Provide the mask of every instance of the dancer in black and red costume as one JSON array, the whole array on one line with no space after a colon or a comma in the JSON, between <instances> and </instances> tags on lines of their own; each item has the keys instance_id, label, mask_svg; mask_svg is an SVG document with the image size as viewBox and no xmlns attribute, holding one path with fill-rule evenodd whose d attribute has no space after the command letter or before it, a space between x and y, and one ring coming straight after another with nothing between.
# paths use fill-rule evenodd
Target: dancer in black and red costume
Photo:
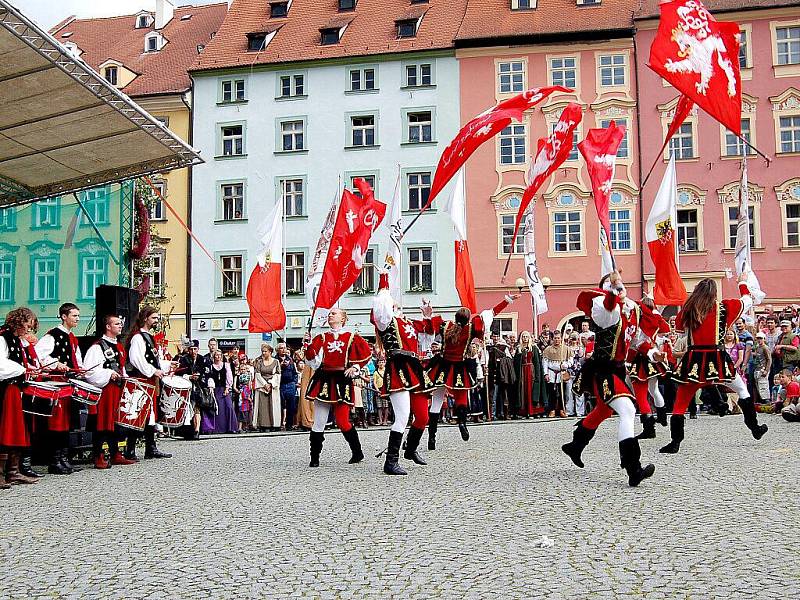
<instances>
[{"instance_id":1,"label":"dancer in black and red costume","mask_svg":"<svg viewBox=\"0 0 800 600\"><path fill-rule=\"evenodd\" d=\"M371 318L376 330L376 335L386 355L386 368L383 387L379 392L383 397L388 396L392 405L394 416L383 472L390 475L407 475L406 471L398 463L403 434L410 415L413 414L414 419L408 433L404 457L420 465L427 464L417 451L421 437L429 420L428 405L430 394L430 384L421 362L419 334L432 334L441 323L441 318L434 317L429 303L423 302L422 308L423 320L408 319L403 315L402 308L394 302L389 289L388 273L382 271L380 275L379 288L374 301Z\"/></svg>"},{"instance_id":2,"label":"dancer in black and red costume","mask_svg":"<svg viewBox=\"0 0 800 600\"><path fill-rule=\"evenodd\" d=\"M437 333L441 335L442 348L440 353L430 359L428 374L434 388L432 396L431 413L438 415L447 394L451 395L454 400L455 412L461 437L466 442L469 438L467 420L469 393L476 385L476 374L466 361L468 350L473 339L483 340L486 331L490 330L494 317L520 296L516 294L512 296L505 296L504 300L491 309L485 310L479 315L472 315L468 308L462 306L456 313L453 321L443 322L438 328ZM429 435L429 448L435 448L435 430L430 430Z\"/></svg>"},{"instance_id":3,"label":"dancer in black and red costume","mask_svg":"<svg viewBox=\"0 0 800 600\"><path fill-rule=\"evenodd\" d=\"M640 312L638 304L628 298L620 273L615 271L601 279L599 289L584 291L578 297L577 305L595 325L595 347L591 358L587 359L574 385L576 393L589 393L597 399L597 406L589 415L577 423L571 442L562 446L562 450L572 459L573 463L582 468L581 453L593 437L599 424L616 412L619 416L618 437L621 464L628 474L629 485L635 487L654 473L655 468L652 464L642 467L640 461L641 453L638 441L634 436L635 409L633 392L626 382L625 360L632 340L638 331Z\"/></svg>"},{"instance_id":4,"label":"dancer in black and red costume","mask_svg":"<svg viewBox=\"0 0 800 600\"><path fill-rule=\"evenodd\" d=\"M766 424L759 424L753 401L742 378L737 372L730 356L726 351L724 345L725 332L744 314L752 308L753 304L749 289L745 283L748 273L743 273L739 279L740 298L718 301L716 283L710 279L701 280L697 285L679 313L676 322L676 330L687 333L687 350L681 359L675 378L679 382L672 416L670 420L671 442L659 450L663 453L677 453L684 438L685 412L696 392L704 387L722 385L737 393L745 424L757 441L769 430Z\"/></svg>"},{"instance_id":5,"label":"dancer in black and red costume","mask_svg":"<svg viewBox=\"0 0 800 600\"><path fill-rule=\"evenodd\" d=\"M310 335L306 334L305 355L306 363L315 370L305 398L314 402L314 420L310 436L310 467L318 467L324 439L324 430L327 423L330 409L333 407L335 421L351 449L350 465L361 462L364 458L358 434L350 420L350 410L355 400L354 381L360 374L360 369L369 362L372 354L369 345L365 339L359 335L342 329L347 321L347 314L342 308L332 308L328 315L329 331L319 334L309 341Z\"/></svg>"}]
</instances>

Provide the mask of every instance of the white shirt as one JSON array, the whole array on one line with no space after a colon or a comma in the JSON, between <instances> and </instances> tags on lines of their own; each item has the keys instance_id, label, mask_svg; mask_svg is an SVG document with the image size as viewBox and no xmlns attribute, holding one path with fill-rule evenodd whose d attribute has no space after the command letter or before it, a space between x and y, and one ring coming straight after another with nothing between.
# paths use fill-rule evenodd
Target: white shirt
<instances>
[{"instance_id":1,"label":"white shirt","mask_svg":"<svg viewBox=\"0 0 800 600\"><path fill-rule=\"evenodd\" d=\"M35 351L43 368L53 368L57 360L51 356L55 346L55 340L52 335L46 334L39 340L35 346ZM75 354L78 368L83 368L83 358L79 347L76 347ZM56 328L68 334L72 333L66 327L60 325Z\"/></svg>"},{"instance_id":2,"label":"white shirt","mask_svg":"<svg viewBox=\"0 0 800 600\"><path fill-rule=\"evenodd\" d=\"M99 343L93 345L88 349L84 362L84 367L87 371L84 378L91 384L102 388L106 386L115 372L113 369L107 369L102 366L105 361L105 358L102 347ZM104 335L103 339L114 347L119 341ZM124 367L121 374L125 376Z\"/></svg>"},{"instance_id":3,"label":"white shirt","mask_svg":"<svg viewBox=\"0 0 800 600\"><path fill-rule=\"evenodd\" d=\"M139 371L144 377L149 378L153 377L158 369L146 361L145 357L146 345L144 338L141 334L143 332L152 335L146 329L141 329L140 332L134 335L131 340L128 359L129 363ZM165 373L169 371L170 367L170 363L162 358L161 351L157 346L155 349L157 358L161 365L160 370Z\"/></svg>"},{"instance_id":4,"label":"white shirt","mask_svg":"<svg viewBox=\"0 0 800 600\"><path fill-rule=\"evenodd\" d=\"M12 379L25 373L25 367L14 361L9 358L9 348L4 337L0 336L0 380Z\"/></svg>"}]
</instances>

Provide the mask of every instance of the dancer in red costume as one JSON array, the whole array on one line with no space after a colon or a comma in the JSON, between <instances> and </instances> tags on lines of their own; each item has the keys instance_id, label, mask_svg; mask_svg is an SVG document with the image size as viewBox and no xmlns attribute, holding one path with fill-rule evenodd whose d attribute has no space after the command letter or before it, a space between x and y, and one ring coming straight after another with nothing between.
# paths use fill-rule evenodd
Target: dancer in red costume
<instances>
[{"instance_id":1,"label":"dancer in red costume","mask_svg":"<svg viewBox=\"0 0 800 600\"><path fill-rule=\"evenodd\" d=\"M562 449L576 465L582 468L581 452L593 437L599 424L615 412L619 415L618 436L621 465L627 472L629 485L634 487L653 475L655 468L652 464L642 467L640 461L641 453L638 441L634 436L635 409L633 392L626 382L625 358L633 338L638 330L640 314L639 305L628 298L620 273L615 271L602 278L598 289L582 292L578 298L577 305L596 326L595 347L591 358L586 361L574 385L576 393L588 393L597 398L597 406L589 415L577 423L572 442L563 445Z\"/></svg>"},{"instance_id":2,"label":"dancer in red costume","mask_svg":"<svg viewBox=\"0 0 800 600\"><path fill-rule=\"evenodd\" d=\"M641 313L635 353L631 361L630 377L643 428L637 439L652 439L656 438L655 427L656 422L667 427L667 415L664 400L658 387L658 378L669 374L668 351L669 343L666 336L670 331L670 326L657 310L651 297L646 295L639 304ZM658 417L652 415L648 395L652 396Z\"/></svg>"},{"instance_id":3,"label":"dancer in red costume","mask_svg":"<svg viewBox=\"0 0 800 600\"><path fill-rule=\"evenodd\" d=\"M360 375L360 369L370 361L371 350L366 340L358 334L342 330L347 321L347 313L341 308L332 308L328 315L329 331L318 335L309 341L311 334L307 334L304 348L306 363L315 370L310 382L306 398L314 402L314 420L310 436L310 467L318 467L324 439L324 430L327 423L330 410L333 406L335 421L351 449L350 465L361 462L364 457L357 431L350 422L350 411L355 399L354 382Z\"/></svg>"},{"instance_id":4,"label":"dancer in red costume","mask_svg":"<svg viewBox=\"0 0 800 600\"><path fill-rule=\"evenodd\" d=\"M469 432L467 428L467 420L469 392L476 384L475 374L470 368L465 360L471 343L473 339L483 340L485 332L490 329L494 317L520 296L518 294L507 296L493 308L473 316L468 308L462 306L456 313L453 321L443 322L437 330L442 340L442 352L432 358L429 365L428 374L434 388L432 396L431 413L438 415L447 393L454 398L455 411L461 436L464 441L469 440ZM435 448L435 437L429 440L429 448Z\"/></svg>"},{"instance_id":5,"label":"dancer in red costume","mask_svg":"<svg viewBox=\"0 0 800 600\"><path fill-rule=\"evenodd\" d=\"M386 368L383 387L379 392L383 397L388 396L392 404L394 415L383 472L390 475L406 475L407 473L398 463L403 434L410 414L415 416L407 437L404 457L420 465L427 464L417 451L420 440L428 421L429 382L421 363L419 334L432 334L442 318L432 316L432 308L428 302L423 301L422 308L423 320L408 319L403 315L402 310L394 301L389 290L388 272L381 270L378 291L374 300L371 318L376 330L376 335L386 354Z\"/></svg>"},{"instance_id":6,"label":"dancer in red costume","mask_svg":"<svg viewBox=\"0 0 800 600\"><path fill-rule=\"evenodd\" d=\"M698 389L714 385L722 385L737 393L745 424L757 441L769 430L766 424L759 425L754 405L743 379L736 371L733 363L724 346L724 333L735 321L752 308L753 302L745 282L749 273L745 272L739 278L740 299L725 299L718 303L716 283L710 279L701 280L690 295L677 317L676 330L686 332L688 347L679 364L675 378L679 383L673 413L670 422L671 442L659 450L662 453L676 454L684 437L685 411Z\"/></svg>"}]
</instances>

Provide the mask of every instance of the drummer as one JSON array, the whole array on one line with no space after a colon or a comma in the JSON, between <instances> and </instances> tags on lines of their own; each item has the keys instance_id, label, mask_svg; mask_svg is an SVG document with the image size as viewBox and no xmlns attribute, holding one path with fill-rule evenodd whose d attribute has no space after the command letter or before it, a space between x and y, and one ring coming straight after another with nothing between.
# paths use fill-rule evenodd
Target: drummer
<instances>
[{"instance_id":1,"label":"drummer","mask_svg":"<svg viewBox=\"0 0 800 600\"><path fill-rule=\"evenodd\" d=\"M160 320L160 316L157 309L152 306L144 306L140 310L130 330L127 343L128 357L127 371L130 376L143 380L159 388L159 382L172 368L170 362L164 360L160 349L155 341L154 332ZM154 398L148 423L145 427L145 459L160 458L172 458L171 454L162 452L156 447L155 432L155 422L156 398ZM128 436L125 455L128 459L137 460L135 453L135 441L138 435L133 434Z\"/></svg>"},{"instance_id":2,"label":"drummer","mask_svg":"<svg viewBox=\"0 0 800 600\"><path fill-rule=\"evenodd\" d=\"M29 433L26 427L22 409L21 385L29 368L27 359L21 340L27 334L35 319L34 313L29 308L17 308L8 313L4 324L0 329L0 489L8 489L11 484L25 484L36 483L37 479L22 474L19 470L20 457L23 450L29 446Z\"/></svg>"},{"instance_id":3,"label":"drummer","mask_svg":"<svg viewBox=\"0 0 800 600\"><path fill-rule=\"evenodd\" d=\"M191 424L192 433L185 438L197 441L200 437L201 412L196 399L198 395L202 393L201 389L210 376L209 366L205 358L199 354L199 341L195 339L189 343L186 353L180 357L179 364L178 373L184 377L188 377L192 384L192 389L191 396L193 412Z\"/></svg>"},{"instance_id":4,"label":"drummer","mask_svg":"<svg viewBox=\"0 0 800 600\"><path fill-rule=\"evenodd\" d=\"M122 384L126 375L125 369L126 357L123 345L118 339L123 330L123 321L118 315L108 315L103 317L104 333L88 350L84 362L86 380L103 390L94 415L90 415L93 422L93 451L94 465L96 469L106 469L114 465L129 465L135 462L124 457L119 450L120 431L115 430L122 390ZM108 444L110 461L106 461L102 447L104 442Z\"/></svg>"},{"instance_id":5,"label":"drummer","mask_svg":"<svg viewBox=\"0 0 800 600\"><path fill-rule=\"evenodd\" d=\"M74 303L64 303L59 308L59 316L62 324L46 333L35 346L35 351L44 369L60 373L64 375L71 371L77 374L82 368L82 357L77 338L73 332L80 320L80 311ZM70 474L82 470L69 462L69 433L72 425L77 429L79 425L76 417L72 415L71 398L63 398L55 407L52 416L48 419L48 423L51 457L48 473L61 475Z\"/></svg>"}]
</instances>

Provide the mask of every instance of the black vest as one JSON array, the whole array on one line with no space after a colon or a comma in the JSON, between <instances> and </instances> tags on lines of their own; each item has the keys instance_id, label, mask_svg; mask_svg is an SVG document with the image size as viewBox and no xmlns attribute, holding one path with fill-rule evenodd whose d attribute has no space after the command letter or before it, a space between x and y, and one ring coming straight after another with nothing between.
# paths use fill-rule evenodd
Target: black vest
<instances>
[{"instance_id":1,"label":"black vest","mask_svg":"<svg viewBox=\"0 0 800 600\"><path fill-rule=\"evenodd\" d=\"M162 369L158 358L155 343L151 334L141 331L139 333L142 337L145 343L145 361L156 369ZM127 368L127 371L130 376L142 378L145 376L130 363Z\"/></svg>"},{"instance_id":2,"label":"black vest","mask_svg":"<svg viewBox=\"0 0 800 600\"><path fill-rule=\"evenodd\" d=\"M8 358L14 362L24 366L25 365L24 350L20 339L7 329L2 329L0 333L7 345L9 354ZM1 382L2 384L15 383L20 383L24 381L24 375Z\"/></svg>"},{"instance_id":3,"label":"black vest","mask_svg":"<svg viewBox=\"0 0 800 600\"><path fill-rule=\"evenodd\" d=\"M397 331L397 321L393 318L389 325L382 331L376 330L377 336L380 340L385 352L388 354L394 353L403 348Z\"/></svg>"},{"instance_id":4,"label":"black vest","mask_svg":"<svg viewBox=\"0 0 800 600\"><path fill-rule=\"evenodd\" d=\"M125 357L116 344L114 344L101 337L96 343L99 345L103 353L104 359L102 366L105 369L109 369L114 371L121 376L122 372L122 369L125 365Z\"/></svg>"},{"instance_id":5,"label":"black vest","mask_svg":"<svg viewBox=\"0 0 800 600\"><path fill-rule=\"evenodd\" d=\"M71 346L69 334L58 328L50 329L47 334L53 337L54 341L54 348L51 353L51 358L69 366L73 369L77 369L78 366L73 359L73 352Z\"/></svg>"}]
</instances>

